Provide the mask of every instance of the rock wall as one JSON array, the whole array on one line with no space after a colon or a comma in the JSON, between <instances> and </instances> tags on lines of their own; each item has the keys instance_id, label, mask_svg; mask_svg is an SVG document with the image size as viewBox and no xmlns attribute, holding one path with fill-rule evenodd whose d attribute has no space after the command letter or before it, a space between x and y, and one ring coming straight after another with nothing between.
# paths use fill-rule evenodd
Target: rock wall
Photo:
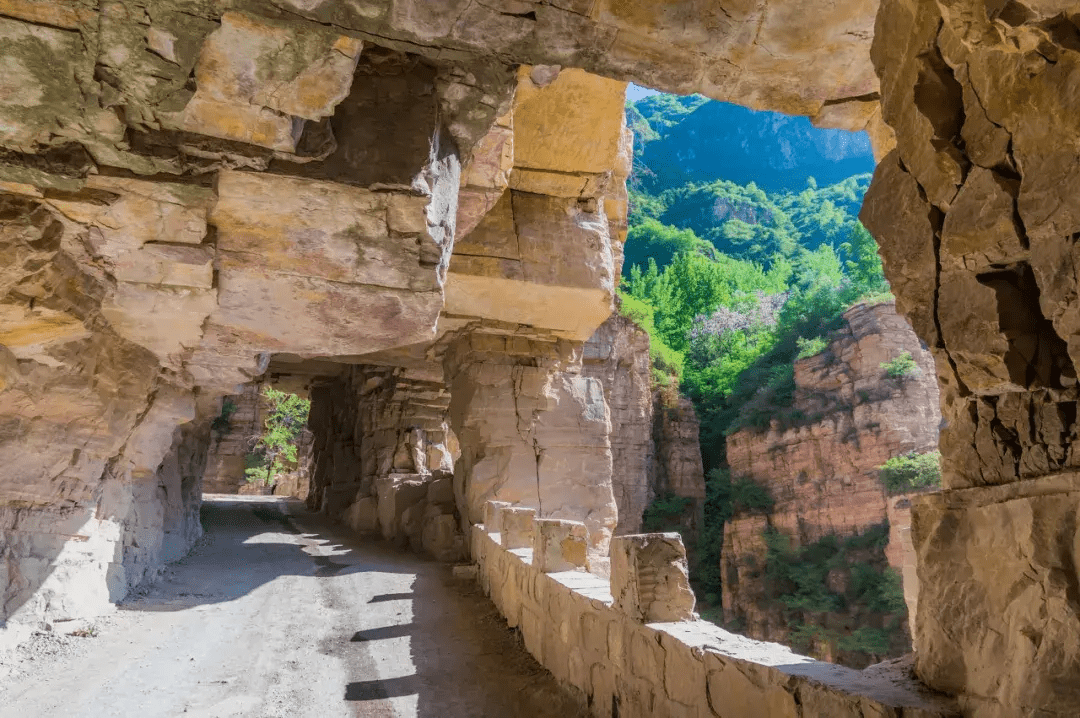
<instances>
[{"instance_id":1,"label":"rock wall","mask_svg":"<svg viewBox=\"0 0 1080 718\"><path fill-rule=\"evenodd\" d=\"M489 503L484 524L471 527L472 556L478 565L478 580L512 628L520 630L526 649L559 680L576 693L596 718L622 717L689 716L756 718L837 718L874 716L955 716L955 707L947 700L920 690L910 676L910 664L894 662L859 672L794 654L784 646L756 641L726 632L711 623L695 620L693 594L689 591L685 554L678 534L650 534L615 538L612 543L610 580L590 572L583 546L588 541L581 523L536 519L530 510Z\"/></svg>"},{"instance_id":2,"label":"rock wall","mask_svg":"<svg viewBox=\"0 0 1080 718\"><path fill-rule=\"evenodd\" d=\"M481 328L512 338L523 327L550 342L586 340L610 311L625 219L626 133L618 133L623 81L808 115L821 125L870 130L881 159L862 217L878 240L900 308L934 356L942 392L945 493L913 501L913 540L921 567L916 670L936 688L961 694L966 710L989 715L1071 715L1078 698L1076 579L1076 524L1057 512L1076 495L1078 293L1071 252L1080 228L1075 93L1080 64L1069 7L920 0L775 3L734 8L696 0L504 0L493 2L242 0L222 5L171 0L58 3L48 0L0 2L0 254L0 462L0 501L6 516L4 617L33 600L30 587L67 543L69 517L117 515L143 526L117 496L148 497L176 428L202 416L190 408L262 375L274 356L375 365L372 355L390 353L405 367L415 348ZM129 551L132 579L151 565Z\"/></svg>"},{"instance_id":3,"label":"rock wall","mask_svg":"<svg viewBox=\"0 0 1080 718\"><path fill-rule=\"evenodd\" d=\"M914 451L920 453L935 450L941 421L933 360L892 304L858 305L844 313L844 327L831 337L826 351L796 362L793 407L798 425L790 428L777 419L767 432L745 429L728 436L727 455L732 477L751 477L769 489L776 503L770 517L773 525L807 544L825 535L855 533L885 520L886 498L876 470L890 458ZM908 380L890 380L880 366L905 352L912 354L921 375Z\"/></svg>"},{"instance_id":4,"label":"rock wall","mask_svg":"<svg viewBox=\"0 0 1080 718\"><path fill-rule=\"evenodd\" d=\"M905 578L904 590L911 616L915 614L918 582L911 569L909 513L898 502L910 504L911 496L889 497L878 478L878 468L890 458L912 452L922 453L936 450L940 415L936 380L931 357L891 303L855 306L844 313L844 327L834 334L823 352L796 362L793 408L801 425L789 427L776 418L767 432L744 429L728 437L727 456L733 478L750 477L767 489L776 503L768 515L738 514L725 525L722 558L724 621L744 624L747 635L768 640L788 640L790 629L781 606L769 599L761 567L766 564L765 528L770 527L790 537L796 546L805 546L828 535L851 536L889 521L890 540L884 556L864 556L860 560L884 560ZM901 381L887 377L881 365L908 351L913 356L919 375Z\"/></svg>"},{"instance_id":5,"label":"rock wall","mask_svg":"<svg viewBox=\"0 0 1080 718\"><path fill-rule=\"evenodd\" d=\"M662 391L658 391L654 396L655 417L653 430L654 442L657 448L657 474L653 484L658 495L666 493L692 500L682 519L682 523L692 537L702 528L706 488L702 456L700 445L700 426L692 403L687 397L677 396L673 400Z\"/></svg>"},{"instance_id":6,"label":"rock wall","mask_svg":"<svg viewBox=\"0 0 1080 718\"><path fill-rule=\"evenodd\" d=\"M704 474L698 436L699 426L691 402L678 396L671 407L662 392L653 391L648 335L628 318L614 313L584 345L584 374L601 381L611 417L612 483L618 514L617 535L638 533L642 526L642 514L659 494L669 493L694 500L694 507L687 515L687 528L694 532L700 524L705 494Z\"/></svg>"},{"instance_id":7,"label":"rock wall","mask_svg":"<svg viewBox=\"0 0 1080 718\"><path fill-rule=\"evenodd\" d=\"M1069 715L1078 701L1080 615L1073 589L1078 573L1072 550L1078 536L1075 523L1057 513L1074 501L1077 457L1077 291L1072 258L1080 222L1074 190L1080 180L1074 114L1078 98L1069 89L1080 79L1080 58L1065 9L1015 3L992 9L980 4L884 1L878 14L871 56L881 81L883 119L896 130L897 149L881 161L864 205L862 220L878 240L899 307L935 356L946 424L941 437L945 493L913 501L912 535L918 556L920 588L915 640L918 673L933 686L963 695L966 709L984 715Z\"/></svg>"},{"instance_id":8,"label":"rock wall","mask_svg":"<svg viewBox=\"0 0 1080 718\"><path fill-rule=\"evenodd\" d=\"M613 314L584 345L583 374L602 383L611 419L612 484L618 517L616 535L640 532L642 514L656 494L656 452L652 426L654 409L648 335L630 320L618 314Z\"/></svg>"}]
</instances>

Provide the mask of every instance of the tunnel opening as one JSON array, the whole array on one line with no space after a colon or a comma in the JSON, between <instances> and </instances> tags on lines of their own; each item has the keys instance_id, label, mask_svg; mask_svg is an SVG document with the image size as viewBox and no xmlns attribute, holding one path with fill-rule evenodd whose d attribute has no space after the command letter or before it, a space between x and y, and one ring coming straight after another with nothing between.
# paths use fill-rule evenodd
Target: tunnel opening
<instances>
[{"instance_id":1,"label":"tunnel opening","mask_svg":"<svg viewBox=\"0 0 1080 718\"><path fill-rule=\"evenodd\" d=\"M656 471L646 505L619 512L643 515L643 530L677 530L690 548L692 579L703 617L752 637L786 643L820 658L860 667L912 650L907 598L915 596L909 528L911 496L940 486L937 449L937 391L933 362L925 346L894 308L875 242L857 218L875 163L867 134L814 128L807 119L753 111L696 96L678 97L630 86L627 121L635 133L634 170L630 177L630 216L621 290L621 312L648 332L659 425L680 414L679 401L689 405L701 457L698 492L687 482L686 469ZM916 89L916 104L929 112L960 90L939 59L926 62ZM957 119L945 110L929 119L945 140L959 135ZM658 432L657 455L671 451L671 437ZM882 438L905 432L907 440L889 445ZM853 363L852 350L866 353Z\"/></svg>"}]
</instances>

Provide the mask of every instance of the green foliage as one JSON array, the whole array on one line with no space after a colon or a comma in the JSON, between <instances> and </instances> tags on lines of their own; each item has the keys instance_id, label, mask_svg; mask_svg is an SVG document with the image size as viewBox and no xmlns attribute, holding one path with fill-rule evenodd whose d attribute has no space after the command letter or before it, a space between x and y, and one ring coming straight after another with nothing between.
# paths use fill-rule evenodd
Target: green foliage
<instances>
[{"instance_id":1,"label":"green foliage","mask_svg":"<svg viewBox=\"0 0 1080 718\"><path fill-rule=\"evenodd\" d=\"M293 394L277 390L271 387L265 387L262 394L268 408L263 431L255 443L253 452L247 455L245 463L246 481L268 485L272 484L275 476L286 471L289 465L297 461L297 441L307 422L310 409L310 401Z\"/></svg>"},{"instance_id":2,"label":"green foliage","mask_svg":"<svg viewBox=\"0 0 1080 718\"><path fill-rule=\"evenodd\" d=\"M674 531L681 527L681 520L693 502L690 498L676 496L670 493L666 493L657 497L645 510L642 517L642 530L646 532L657 532Z\"/></svg>"},{"instance_id":3,"label":"green foliage","mask_svg":"<svg viewBox=\"0 0 1080 718\"><path fill-rule=\"evenodd\" d=\"M660 268L667 267L677 254L696 253L715 260L717 254L712 245L698 238L692 230L678 228L664 224L651 217L644 217L640 222L630 227L624 247L624 268L635 266L644 270L652 259Z\"/></svg>"},{"instance_id":4,"label":"green foliage","mask_svg":"<svg viewBox=\"0 0 1080 718\"><path fill-rule=\"evenodd\" d=\"M770 513L775 504L774 498L766 487L749 477L741 477L731 482L731 504L733 512Z\"/></svg>"},{"instance_id":5,"label":"green foliage","mask_svg":"<svg viewBox=\"0 0 1080 718\"><path fill-rule=\"evenodd\" d=\"M916 378L921 375L921 371L910 352L905 351L890 361L881 363L880 367L885 371L886 376L895 380L904 381Z\"/></svg>"},{"instance_id":6,"label":"green foliage","mask_svg":"<svg viewBox=\"0 0 1080 718\"><path fill-rule=\"evenodd\" d=\"M912 452L902 456L892 458L880 467L879 478L890 495L902 493L928 488L938 488L941 484L940 452L935 451L924 453Z\"/></svg>"},{"instance_id":7,"label":"green foliage","mask_svg":"<svg viewBox=\"0 0 1080 718\"><path fill-rule=\"evenodd\" d=\"M890 633L884 629L863 626L858 628L851 635L841 635L836 640L839 649L843 651L864 653L876 656L881 656L888 653L890 648Z\"/></svg>"},{"instance_id":8,"label":"green foliage","mask_svg":"<svg viewBox=\"0 0 1080 718\"><path fill-rule=\"evenodd\" d=\"M230 398L225 398L222 403L221 411L217 417L211 422L211 431L218 434L219 439L228 432L231 426L231 419L239 407Z\"/></svg>"},{"instance_id":9,"label":"green foliage","mask_svg":"<svg viewBox=\"0 0 1080 718\"><path fill-rule=\"evenodd\" d=\"M797 349L796 359L802 359L819 354L825 350L828 344L824 337L817 337L810 339L805 339L799 336L796 341Z\"/></svg>"},{"instance_id":10,"label":"green foliage","mask_svg":"<svg viewBox=\"0 0 1080 718\"><path fill-rule=\"evenodd\" d=\"M677 381L683 370L684 356L667 345L656 328L654 319L655 309L648 303L630 295L623 290L619 290L620 306L620 313L630 319L649 335L650 349L650 357L652 366L654 385L665 386Z\"/></svg>"},{"instance_id":11,"label":"green foliage","mask_svg":"<svg viewBox=\"0 0 1080 718\"><path fill-rule=\"evenodd\" d=\"M764 575L767 597L783 606L792 644L803 650L828 646L833 650L865 654L870 657L881 657L888 653L894 636L899 635L906 609L900 576L883 560L889 527L885 524L842 540L831 534L805 546L793 547L788 536L769 527L762 535L767 549ZM842 611L855 624L849 633L824 628L830 616ZM829 574L834 571L847 572L846 590L837 594L829 588Z\"/></svg>"}]
</instances>

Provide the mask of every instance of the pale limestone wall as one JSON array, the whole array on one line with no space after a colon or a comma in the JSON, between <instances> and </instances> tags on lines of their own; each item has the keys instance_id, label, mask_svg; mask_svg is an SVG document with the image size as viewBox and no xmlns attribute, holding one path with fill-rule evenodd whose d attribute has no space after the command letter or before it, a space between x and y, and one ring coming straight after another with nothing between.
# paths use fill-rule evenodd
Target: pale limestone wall
<instances>
[{"instance_id":1,"label":"pale limestone wall","mask_svg":"<svg viewBox=\"0 0 1080 718\"><path fill-rule=\"evenodd\" d=\"M502 533L487 530L507 508L498 509L489 501L487 524L472 526L471 544L480 582L511 627L520 629L526 649L559 680L578 693L597 718L688 716L704 718L845 718L918 716L922 718L957 715L952 705L928 694L910 679L908 664L901 661L857 671L799 656L781 645L759 642L726 632L711 623L695 620L661 623L641 623L616 608L611 585L621 585L614 560L612 582L583 570L543 573L533 563L533 548L504 549ZM625 536L612 542L669 539L670 535ZM649 575L655 567L641 565L639 553L638 572ZM550 561L551 544L544 542L545 560ZM514 536L522 536L523 528L514 526Z\"/></svg>"}]
</instances>

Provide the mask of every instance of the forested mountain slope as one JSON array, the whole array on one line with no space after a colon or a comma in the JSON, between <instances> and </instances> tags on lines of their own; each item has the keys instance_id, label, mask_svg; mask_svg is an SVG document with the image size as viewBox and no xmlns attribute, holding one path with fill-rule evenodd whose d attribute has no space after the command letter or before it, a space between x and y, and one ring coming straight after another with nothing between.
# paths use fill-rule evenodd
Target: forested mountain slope
<instances>
[{"instance_id":1,"label":"forested mountain slope","mask_svg":"<svg viewBox=\"0 0 1080 718\"><path fill-rule=\"evenodd\" d=\"M812 128L806 120L756 113L699 98L657 95L627 105L628 120L636 133L630 219L621 291L622 311L649 332L654 383L691 399L701 423L701 449L709 480L704 527L694 547L693 577L706 614L716 617L721 591L720 558L725 523L739 511L768 511L775 499L749 476L731 474L726 455L727 437L737 432L796 429L819 419L795 407L795 361L825 352L849 307L891 300L875 242L857 218L874 164L866 135ZM853 606L848 627L861 639L845 638L845 652L859 663L882 657L881 646L897 641L861 640L884 629L880 611ZM644 517L649 529L677 528L681 503L661 495ZM879 545L870 559L879 573L887 563ZM902 626L903 610L886 618L888 627ZM818 626L813 615L799 617L802 626ZM873 613L874 626L858 623ZM892 586L895 576L878 582Z\"/></svg>"}]
</instances>

